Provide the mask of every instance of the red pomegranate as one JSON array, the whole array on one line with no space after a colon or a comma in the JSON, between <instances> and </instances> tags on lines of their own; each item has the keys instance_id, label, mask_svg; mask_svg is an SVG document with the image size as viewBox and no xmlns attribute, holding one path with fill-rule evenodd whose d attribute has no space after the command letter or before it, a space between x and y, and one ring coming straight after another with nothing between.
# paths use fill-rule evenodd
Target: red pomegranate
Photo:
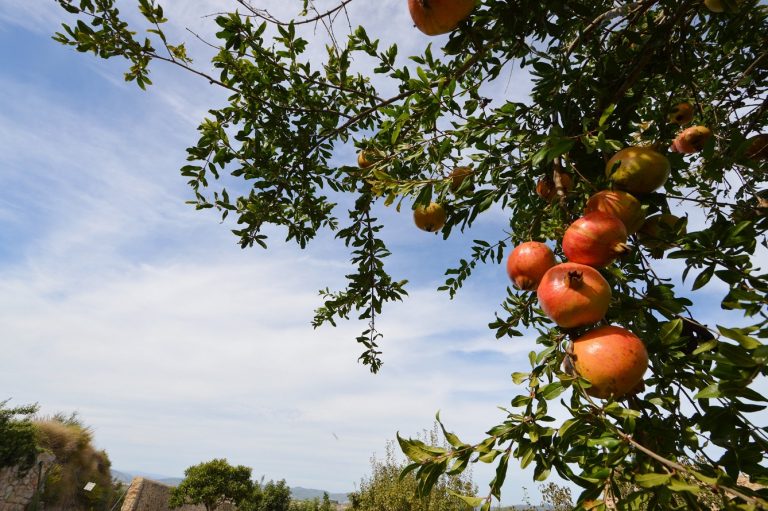
<instances>
[{"instance_id":1,"label":"red pomegranate","mask_svg":"<svg viewBox=\"0 0 768 511\"><path fill-rule=\"evenodd\" d=\"M701 151L704 147L705 144L712 134L711 130L709 128L702 126L694 126L684 130L677 135L670 148L671 150L685 154L689 154Z\"/></svg>"},{"instance_id":2,"label":"red pomegranate","mask_svg":"<svg viewBox=\"0 0 768 511\"><path fill-rule=\"evenodd\" d=\"M535 290L544 274L557 263L556 262L554 255L548 246L543 243L531 241L523 243L515 247L508 257L506 265L507 273L517 288L523 290Z\"/></svg>"},{"instance_id":3,"label":"red pomegranate","mask_svg":"<svg viewBox=\"0 0 768 511\"><path fill-rule=\"evenodd\" d=\"M609 284L601 274L591 266L570 262L556 265L546 272L542 278L537 289L537 296L541 307L545 314L559 326L566 329L590 325L599 321L606 315L611 299L611 290Z\"/></svg>"},{"instance_id":4,"label":"red pomegranate","mask_svg":"<svg viewBox=\"0 0 768 511\"><path fill-rule=\"evenodd\" d=\"M639 387L648 365L648 354L643 342L629 330L616 326L602 326L590 331L573 342L572 364L580 376L590 381L592 386L586 389L587 394L597 398L620 397Z\"/></svg>"},{"instance_id":5,"label":"red pomegranate","mask_svg":"<svg viewBox=\"0 0 768 511\"><path fill-rule=\"evenodd\" d=\"M447 33L455 29L461 21L468 17L475 6L475 0L408 0L408 5L410 13L414 23L418 29L427 35L437 35Z\"/></svg>"},{"instance_id":6,"label":"red pomegranate","mask_svg":"<svg viewBox=\"0 0 768 511\"><path fill-rule=\"evenodd\" d=\"M558 197L556 184L554 180L550 175L542 178L537 182L536 189L536 193L543 199L548 202L551 202ZM565 172L561 172L559 175L564 194L568 194L573 188L573 179L571 175Z\"/></svg>"},{"instance_id":7,"label":"red pomegranate","mask_svg":"<svg viewBox=\"0 0 768 511\"><path fill-rule=\"evenodd\" d=\"M673 107L668 117L668 121L673 124L683 125L692 121L695 113L693 105L687 102L682 102Z\"/></svg>"},{"instance_id":8,"label":"red pomegranate","mask_svg":"<svg viewBox=\"0 0 768 511\"><path fill-rule=\"evenodd\" d=\"M610 264L615 258L629 250L626 244L627 238L627 231L622 221L615 216L601 211L595 211L585 215L570 225L563 236L562 244L565 255L571 261L599 268Z\"/></svg>"},{"instance_id":9,"label":"red pomegranate","mask_svg":"<svg viewBox=\"0 0 768 511\"><path fill-rule=\"evenodd\" d=\"M635 197L628 193L620 190L605 190L597 193L590 197L587 202L585 208L585 213L591 213L597 211L601 211L615 216L621 220L624 224L628 234L634 233L643 223L645 218L642 209L642 205Z\"/></svg>"}]
</instances>

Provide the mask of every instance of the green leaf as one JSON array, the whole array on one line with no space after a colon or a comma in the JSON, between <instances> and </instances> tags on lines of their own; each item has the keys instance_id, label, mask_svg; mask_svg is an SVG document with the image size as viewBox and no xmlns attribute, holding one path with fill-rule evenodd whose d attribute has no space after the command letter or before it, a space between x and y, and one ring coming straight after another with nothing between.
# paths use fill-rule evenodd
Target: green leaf
<instances>
[{"instance_id":1,"label":"green leaf","mask_svg":"<svg viewBox=\"0 0 768 511\"><path fill-rule=\"evenodd\" d=\"M698 275L694 282L692 286L692 290L696 290L699 289L708 283L713 275L716 267L713 265L708 267Z\"/></svg>"},{"instance_id":2,"label":"green leaf","mask_svg":"<svg viewBox=\"0 0 768 511\"><path fill-rule=\"evenodd\" d=\"M457 448L466 447L467 445L460 441L460 439L454 433L447 431L440 419L439 410L436 414L436 419L446 439L450 445Z\"/></svg>"},{"instance_id":3,"label":"green leaf","mask_svg":"<svg viewBox=\"0 0 768 511\"><path fill-rule=\"evenodd\" d=\"M722 396L722 394L717 383L715 383L708 386L699 392L694 396L694 399L710 399L717 398Z\"/></svg>"},{"instance_id":4,"label":"green leaf","mask_svg":"<svg viewBox=\"0 0 768 511\"><path fill-rule=\"evenodd\" d=\"M680 337L683 327L683 320L678 318L662 324L659 336L663 345L670 345L676 343Z\"/></svg>"},{"instance_id":5,"label":"green leaf","mask_svg":"<svg viewBox=\"0 0 768 511\"><path fill-rule=\"evenodd\" d=\"M732 329L717 325L718 330L723 336L736 341L745 349L756 349L763 345L758 340L744 334L737 329Z\"/></svg>"},{"instance_id":6,"label":"green leaf","mask_svg":"<svg viewBox=\"0 0 768 511\"><path fill-rule=\"evenodd\" d=\"M662 485L666 484L671 479L672 475L667 473L662 474L656 473L648 473L635 476L635 483L639 486L644 488L648 488Z\"/></svg>"},{"instance_id":7,"label":"green leaf","mask_svg":"<svg viewBox=\"0 0 768 511\"><path fill-rule=\"evenodd\" d=\"M466 496L455 492L450 490L450 494L462 500L470 506L470 507L475 508L481 505L486 499L483 497Z\"/></svg>"},{"instance_id":8,"label":"green leaf","mask_svg":"<svg viewBox=\"0 0 768 511\"><path fill-rule=\"evenodd\" d=\"M427 446L421 441L413 439L404 439L399 436L398 432L396 436L404 455L415 462L425 462L432 461L436 456L446 453L445 449L438 448Z\"/></svg>"},{"instance_id":9,"label":"green leaf","mask_svg":"<svg viewBox=\"0 0 768 511\"><path fill-rule=\"evenodd\" d=\"M502 451L496 450L491 450L491 451L478 457L478 461L485 463L492 463Z\"/></svg>"},{"instance_id":10,"label":"green leaf","mask_svg":"<svg viewBox=\"0 0 768 511\"><path fill-rule=\"evenodd\" d=\"M512 374L512 379L515 384L518 385L522 384L528 377L530 373L516 372Z\"/></svg>"},{"instance_id":11,"label":"green leaf","mask_svg":"<svg viewBox=\"0 0 768 511\"><path fill-rule=\"evenodd\" d=\"M537 394L540 398L541 397L546 400L550 400L554 399L560 395L565 390L561 382L553 382L548 384L540 390Z\"/></svg>"},{"instance_id":12,"label":"green leaf","mask_svg":"<svg viewBox=\"0 0 768 511\"><path fill-rule=\"evenodd\" d=\"M555 158L569 152L575 144L575 140L571 139L561 139L556 141L554 145L548 149L546 155L547 161L551 161Z\"/></svg>"},{"instance_id":13,"label":"green leaf","mask_svg":"<svg viewBox=\"0 0 768 511\"><path fill-rule=\"evenodd\" d=\"M686 492L694 494L698 494L700 492L701 488L698 486L687 483L683 481L678 478L674 478L666 485L669 489L675 492Z\"/></svg>"},{"instance_id":14,"label":"green leaf","mask_svg":"<svg viewBox=\"0 0 768 511\"><path fill-rule=\"evenodd\" d=\"M506 476L508 463L509 459L509 453L504 453L500 460L496 470L496 474L490 485L490 490L492 495L498 499L500 499L500 491L503 484Z\"/></svg>"},{"instance_id":15,"label":"green leaf","mask_svg":"<svg viewBox=\"0 0 768 511\"><path fill-rule=\"evenodd\" d=\"M616 107L616 104L611 104L603 111L600 117L598 122L598 126L601 127L605 124L608 119L613 113Z\"/></svg>"}]
</instances>

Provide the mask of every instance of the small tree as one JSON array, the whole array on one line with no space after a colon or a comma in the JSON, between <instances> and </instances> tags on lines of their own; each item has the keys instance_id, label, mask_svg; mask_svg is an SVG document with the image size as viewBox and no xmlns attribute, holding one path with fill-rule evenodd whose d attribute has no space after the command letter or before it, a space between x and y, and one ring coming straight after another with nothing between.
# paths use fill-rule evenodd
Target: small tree
<instances>
[{"instance_id":1,"label":"small tree","mask_svg":"<svg viewBox=\"0 0 768 511\"><path fill-rule=\"evenodd\" d=\"M284 479L276 482L270 481L262 485L255 482L251 498L240 507L241 511L288 511L291 504L291 493L290 488L286 483Z\"/></svg>"},{"instance_id":2,"label":"small tree","mask_svg":"<svg viewBox=\"0 0 768 511\"><path fill-rule=\"evenodd\" d=\"M362 511L450 511L469 510L473 508L462 501L453 494L465 495L474 494L475 488L469 471L459 475L442 475L436 481L430 494L421 498L416 494L420 483L411 471L401 477L401 473L406 466L406 462L395 456L396 449L394 441L389 441L386 446L384 459L378 459L374 456L371 460L371 476L361 481L360 490L350 494L352 509ZM438 431L434 429L423 434L424 440L433 445L439 441Z\"/></svg>"},{"instance_id":3,"label":"small tree","mask_svg":"<svg viewBox=\"0 0 768 511\"><path fill-rule=\"evenodd\" d=\"M320 506L320 511L331 511L332 507L329 496L327 492L323 492L322 502Z\"/></svg>"},{"instance_id":4,"label":"small tree","mask_svg":"<svg viewBox=\"0 0 768 511\"><path fill-rule=\"evenodd\" d=\"M254 484L251 478L251 468L242 465L232 466L224 459L214 459L214 460L189 467L185 471L185 478L180 485L172 490L169 506L172 510L186 504L203 504L207 511L213 511L226 501L239 506L253 495Z\"/></svg>"},{"instance_id":5,"label":"small tree","mask_svg":"<svg viewBox=\"0 0 768 511\"><path fill-rule=\"evenodd\" d=\"M289 511L320 511L320 502L318 498L316 498L309 500L302 500L292 501L290 504Z\"/></svg>"},{"instance_id":6,"label":"small tree","mask_svg":"<svg viewBox=\"0 0 768 511\"><path fill-rule=\"evenodd\" d=\"M35 435L36 429L28 417L37 411L37 405L11 408L6 408L7 400L0 402L0 467L17 466L23 471L28 470L34 464L37 452Z\"/></svg>"}]
</instances>

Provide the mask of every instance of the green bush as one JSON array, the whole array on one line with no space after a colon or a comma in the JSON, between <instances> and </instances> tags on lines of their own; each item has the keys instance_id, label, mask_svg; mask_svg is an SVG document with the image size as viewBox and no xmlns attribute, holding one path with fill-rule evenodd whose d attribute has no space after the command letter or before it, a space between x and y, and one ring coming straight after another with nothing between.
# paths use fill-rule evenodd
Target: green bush
<instances>
[{"instance_id":1,"label":"green bush","mask_svg":"<svg viewBox=\"0 0 768 511\"><path fill-rule=\"evenodd\" d=\"M49 418L40 418L33 421L37 431L39 449L51 452L55 457L55 463L46 473L43 500L51 507L70 510L108 510L114 494L110 468L111 464L106 452L95 448L92 444L92 432L75 414L68 416L59 414ZM95 488L89 492L83 489L88 482L96 483Z\"/></svg>"},{"instance_id":2,"label":"green bush","mask_svg":"<svg viewBox=\"0 0 768 511\"><path fill-rule=\"evenodd\" d=\"M10 408L6 408L8 400L0 401L0 468L18 465L23 473L30 469L34 464L37 456L36 429L29 417L38 411L37 405Z\"/></svg>"}]
</instances>

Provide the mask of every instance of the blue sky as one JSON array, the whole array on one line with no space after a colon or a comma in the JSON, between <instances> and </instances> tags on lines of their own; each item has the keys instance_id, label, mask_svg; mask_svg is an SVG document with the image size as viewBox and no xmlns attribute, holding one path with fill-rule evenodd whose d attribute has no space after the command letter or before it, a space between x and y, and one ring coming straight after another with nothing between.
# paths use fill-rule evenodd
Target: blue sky
<instances>
[{"instance_id":1,"label":"blue sky","mask_svg":"<svg viewBox=\"0 0 768 511\"><path fill-rule=\"evenodd\" d=\"M53 2L3 1L0 8L0 219L0 399L11 397L16 404L39 402L43 413L78 411L94 429L96 445L107 450L115 468L178 476L189 465L218 456L253 467L255 474L286 479L291 485L348 491L368 472L371 453L383 454L385 442L396 434L413 435L430 426L438 408L445 423L467 441L476 441L504 416L498 409L517 393L509 374L528 368L527 352L534 347L533 336L498 342L487 328L509 282L501 266L482 266L454 301L436 291L445 269L467 255L471 238L499 239L507 223L503 212L491 210L468 236L447 242L413 228L409 214L385 209L376 212L385 220L384 236L395 254L387 262L395 277L410 279L410 299L387 307L378 325L384 334L384 369L375 377L355 361L360 350L353 340L362 327L356 321L314 331L310 325L318 288L339 288L349 268L345 248L325 234L304 251L273 238L269 250L242 250L214 213L197 212L183 202L192 196L177 169L185 163L185 148L196 140L196 126L209 106L221 104L223 95L203 82L166 67L155 66L147 93L122 80L123 62L100 61L57 44L49 38L65 15ZM419 51L429 40L413 29L402 1L351 4L352 23L388 18L387 26L371 27L371 35L398 42L402 54ZM206 66L205 52L183 28L188 27L204 35L214 30L202 15L221 10L219 1L164 2L172 33L188 43L198 65ZM520 502L524 486L537 495L530 473L511 466L503 501ZM525 97L528 77L515 75L498 86L497 97ZM723 315L711 297L723 293L715 283L696 294L708 319ZM268 1L263 3L284 18L301 3ZM474 470L482 494L493 472L486 466ZM353 162L354 153L348 147L338 152L339 162ZM679 275L678 267L662 262L660 271ZM132 1L123 10L133 13Z\"/></svg>"}]
</instances>

